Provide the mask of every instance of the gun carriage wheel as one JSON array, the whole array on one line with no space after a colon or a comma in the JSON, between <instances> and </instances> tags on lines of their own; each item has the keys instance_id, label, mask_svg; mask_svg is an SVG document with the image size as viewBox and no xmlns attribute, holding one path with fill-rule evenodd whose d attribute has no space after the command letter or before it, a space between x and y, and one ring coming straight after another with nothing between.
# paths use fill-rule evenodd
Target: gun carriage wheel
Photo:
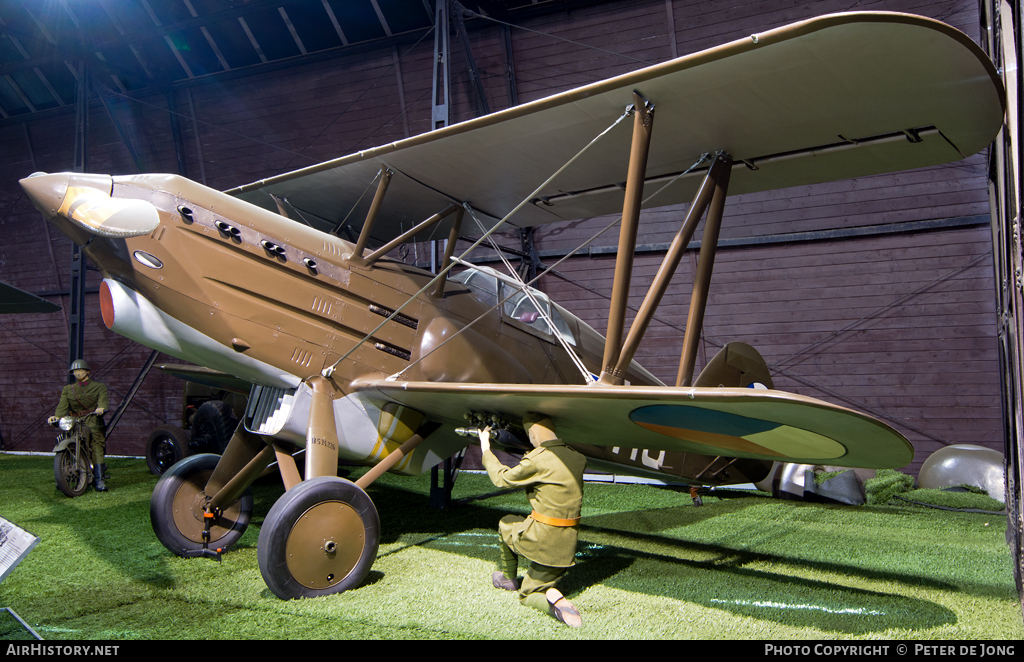
<instances>
[{"instance_id":1,"label":"gun carriage wheel","mask_svg":"<svg viewBox=\"0 0 1024 662\"><path fill-rule=\"evenodd\" d=\"M172 425L164 425L156 428L150 435L146 443L146 455L147 465L153 475L162 475L173 465L189 455L189 442L188 435L179 427Z\"/></svg>"},{"instance_id":2,"label":"gun carriage wheel","mask_svg":"<svg viewBox=\"0 0 1024 662\"><path fill-rule=\"evenodd\" d=\"M375 559L379 545L379 518L375 507L365 491L348 480L328 476L311 479L297 485L284 494L270 510L261 529L258 544L258 563L265 582L274 594L283 599L318 596L338 593L358 586L365 578Z\"/></svg>"},{"instance_id":3,"label":"gun carriage wheel","mask_svg":"<svg viewBox=\"0 0 1024 662\"><path fill-rule=\"evenodd\" d=\"M150 511L153 529L161 543L170 551L180 556L188 556L190 552L197 552L204 549L205 509L210 497L205 492L205 487L220 459L218 455L202 454L188 457L170 468L161 478L154 489ZM248 526L253 508L252 490L248 488L238 500L217 514L210 526L208 548L226 550L236 543Z\"/></svg>"},{"instance_id":4,"label":"gun carriage wheel","mask_svg":"<svg viewBox=\"0 0 1024 662\"><path fill-rule=\"evenodd\" d=\"M189 445L190 450L195 453L209 452L222 455L238 423L229 404L223 401L206 401L198 409L191 423L192 435Z\"/></svg>"}]
</instances>

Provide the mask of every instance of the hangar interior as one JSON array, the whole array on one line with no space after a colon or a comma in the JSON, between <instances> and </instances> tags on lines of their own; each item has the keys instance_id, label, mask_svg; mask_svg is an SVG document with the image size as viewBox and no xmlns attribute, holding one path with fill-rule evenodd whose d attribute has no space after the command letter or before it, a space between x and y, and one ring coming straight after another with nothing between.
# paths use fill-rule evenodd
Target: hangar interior
<instances>
[{"instance_id":1,"label":"hangar interior","mask_svg":"<svg viewBox=\"0 0 1024 662\"><path fill-rule=\"evenodd\" d=\"M1005 52L1001 40L1010 22L1020 36L1019 3L912 0L706 3L693 0L600 1L542 0L439 2L432 0L102 0L86 5L68 0L12 0L0 8L0 281L62 306L59 313L4 316L0 323L0 450L48 451L53 440L44 420L51 414L71 357L86 356L115 403L131 399L109 440L108 453L138 455L154 427L182 423L182 382L150 367L169 359L109 331L100 317L97 274L66 239L50 229L17 184L31 172L178 173L220 191L527 102L806 18L851 10L901 11L937 18L963 31L1002 63L1020 44ZM1020 387L1019 333L1020 253L1016 234L1018 149L1007 136L1006 143L948 166L731 197L726 205L720 248L697 360L698 371L727 341L747 342L763 353L777 387L864 411L895 427L913 443L917 455L904 471L915 474L930 453L952 444L974 444L1010 453L1011 493L1019 475ZM593 218L503 234L499 240L525 274L573 254L539 282L539 288L598 330L606 327L616 248L610 232L575 251L613 218ZM674 382L697 258L698 230L636 359L666 383ZM647 210L641 215L627 325L685 213L685 205ZM428 236L396 252L401 258L430 268L443 246Z\"/></svg>"}]
</instances>

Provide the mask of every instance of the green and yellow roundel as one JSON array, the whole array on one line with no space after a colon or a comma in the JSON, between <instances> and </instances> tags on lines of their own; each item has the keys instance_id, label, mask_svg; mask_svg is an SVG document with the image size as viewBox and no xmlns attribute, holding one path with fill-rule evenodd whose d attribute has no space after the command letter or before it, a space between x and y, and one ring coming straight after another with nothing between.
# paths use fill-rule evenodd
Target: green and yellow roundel
<instances>
[{"instance_id":1,"label":"green and yellow roundel","mask_svg":"<svg viewBox=\"0 0 1024 662\"><path fill-rule=\"evenodd\" d=\"M774 457L813 457L828 459L843 457L847 449L836 441L821 434L784 424L695 406L675 405L651 405L637 408L629 416L633 422L650 431L670 437L719 449L725 454L738 453Z\"/></svg>"}]
</instances>

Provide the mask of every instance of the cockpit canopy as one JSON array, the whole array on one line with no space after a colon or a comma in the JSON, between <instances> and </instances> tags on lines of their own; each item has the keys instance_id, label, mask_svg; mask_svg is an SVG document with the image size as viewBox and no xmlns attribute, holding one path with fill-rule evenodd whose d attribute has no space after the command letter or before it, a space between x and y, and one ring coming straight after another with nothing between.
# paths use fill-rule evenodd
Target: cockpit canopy
<instances>
[{"instance_id":1,"label":"cockpit canopy","mask_svg":"<svg viewBox=\"0 0 1024 662\"><path fill-rule=\"evenodd\" d=\"M553 340L555 332L569 344L575 346L576 340L569 326L556 306L552 305L547 295L531 287L524 287L512 279L488 267L475 266L454 276L449 280L467 285L480 302L492 307L501 302L500 308L503 320Z\"/></svg>"}]
</instances>

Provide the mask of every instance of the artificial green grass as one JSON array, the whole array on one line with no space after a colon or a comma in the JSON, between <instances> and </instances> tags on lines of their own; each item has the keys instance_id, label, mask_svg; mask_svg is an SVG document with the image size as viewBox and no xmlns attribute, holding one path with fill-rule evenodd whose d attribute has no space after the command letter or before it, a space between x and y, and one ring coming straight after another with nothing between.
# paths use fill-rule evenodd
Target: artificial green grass
<instances>
[{"instance_id":1,"label":"artificial green grass","mask_svg":"<svg viewBox=\"0 0 1024 662\"><path fill-rule=\"evenodd\" d=\"M964 485L942 489L915 489L913 477L894 470L879 470L875 478L866 481L865 488L868 505L883 505L891 503L895 500L948 509L986 511L990 513L1000 513L1006 511L1003 503L989 496L985 490L971 485Z\"/></svg>"},{"instance_id":2,"label":"artificial green grass","mask_svg":"<svg viewBox=\"0 0 1024 662\"><path fill-rule=\"evenodd\" d=\"M876 472L876 477L865 482L867 505L887 505L898 495L913 489L914 485L913 477L898 471L884 469Z\"/></svg>"},{"instance_id":3,"label":"artificial green grass","mask_svg":"<svg viewBox=\"0 0 1024 662\"><path fill-rule=\"evenodd\" d=\"M455 486L456 507L441 512L428 508L429 477L384 477L368 489L381 515L382 538L378 558L365 584L344 594L308 600L281 602L265 586L258 570L255 546L264 515L283 490L274 479L262 479L255 487L256 506L250 529L222 562L177 559L156 540L149 523L149 497L156 480L140 460L110 458L111 492L67 499L53 485L52 458L0 455L0 515L40 537L40 543L0 586L0 607L10 607L46 639L240 639L257 638L490 639L664 638L809 639L835 638L1016 639L1024 634L1005 538L1006 518L930 509L912 505L840 506L777 500L761 495L704 496L704 507L694 507L686 493L652 486L587 483L577 563L560 585L582 612L585 625L576 631L519 604L514 595L492 588L489 577L496 564L496 521L509 512L528 514L529 508L522 492L496 492L485 476L462 473Z\"/></svg>"}]
</instances>

